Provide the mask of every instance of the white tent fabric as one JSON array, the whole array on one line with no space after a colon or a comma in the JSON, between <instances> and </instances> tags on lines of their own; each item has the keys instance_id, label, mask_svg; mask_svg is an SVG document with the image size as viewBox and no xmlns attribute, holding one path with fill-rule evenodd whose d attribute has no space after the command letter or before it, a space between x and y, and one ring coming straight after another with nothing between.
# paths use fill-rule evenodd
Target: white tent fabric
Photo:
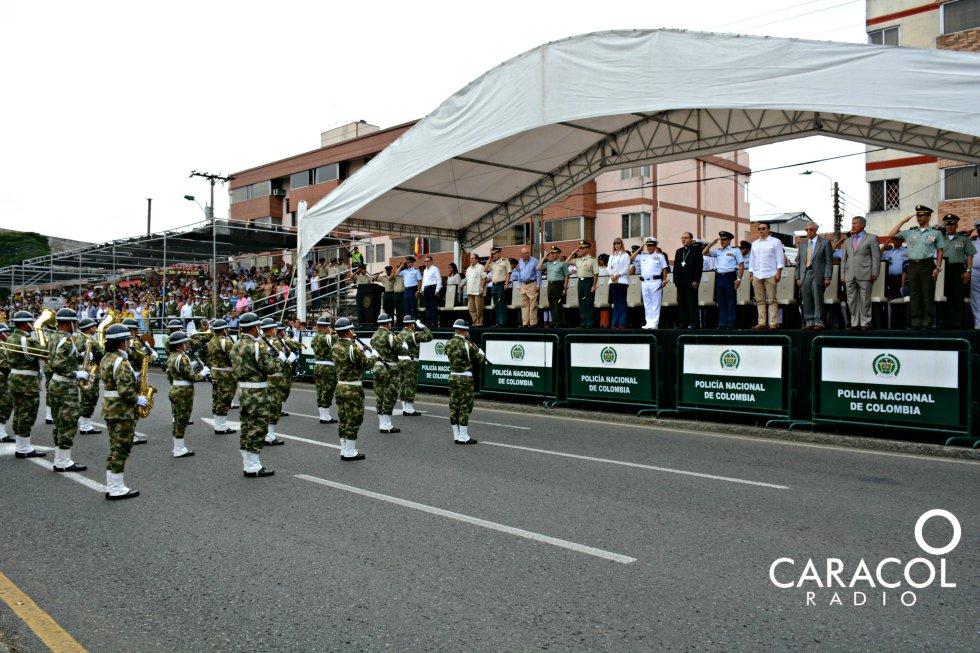
<instances>
[{"instance_id":1,"label":"white tent fabric","mask_svg":"<svg viewBox=\"0 0 980 653\"><path fill-rule=\"evenodd\" d=\"M305 254L324 235L346 220L348 228L372 232L428 235L456 239L470 248L565 195L606 170L717 153L789 139L821 134L965 162L980 162L980 54L666 30L599 32L546 44L503 63L453 95L329 195L309 209L300 228L299 254Z\"/></svg>"}]
</instances>

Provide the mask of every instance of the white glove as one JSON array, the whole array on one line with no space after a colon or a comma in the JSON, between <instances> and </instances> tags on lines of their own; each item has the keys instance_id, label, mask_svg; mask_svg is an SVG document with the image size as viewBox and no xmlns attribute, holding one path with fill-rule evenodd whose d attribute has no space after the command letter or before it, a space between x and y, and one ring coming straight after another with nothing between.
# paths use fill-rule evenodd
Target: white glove
<instances>
[{"instance_id":1,"label":"white glove","mask_svg":"<svg viewBox=\"0 0 980 653\"><path fill-rule=\"evenodd\" d=\"M415 325L416 323L417 328L422 329L426 328L424 323L420 320L416 320Z\"/></svg>"},{"instance_id":2,"label":"white glove","mask_svg":"<svg viewBox=\"0 0 980 653\"><path fill-rule=\"evenodd\" d=\"M409 345L408 347L407 342L403 342L402 345L403 349L407 351L409 350Z\"/></svg>"},{"instance_id":3,"label":"white glove","mask_svg":"<svg viewBox=\"0 0 980 653\"><path fill-rule=\"evenodd\" d=\"M278 358L281 362L286 362L287 360L286 354L280 351Z\"/></svg>"},{"instance_id":4,"label":"white glove","mask_svg":"<svg viewBox=\"0 0 980 653\"><path fill-rule=\"evenodd\" d=\"M287 362L291 364L295 362L298 358L297 354L295 352L291 352L287 359Z\"/></svg>"},{"instance_id":5,"label":"white glove","mask_svg":"<svg viewBox=\"0 0 980 653\"><path fill-rule=\"evenodd\" d=\"M75 378L78 380L88 380L89 376L88 372L83 370L76 370L75 373Z\"/></svg>"},{"instance_id":6,"label":"white glove","mask_svg":"<svg viewBox=\"0 0 980 653\"><path fill-rule=\"evenodd\" d=\"M139 383L141 374L138 372L134 371L134 376L137 383Z\"/></svg>"},{"instance_id":7,"label":"white glove","mask_svg":"<svg viewBox=\"0 0 980 653\"><path fill-rule=\"evenodd\" d=\"M142 395L140 395L137 400L136 405L139 407L144 407L148 405L148 400L146 396Z\"/></svg>"},{"instance_id":8,"label":"white glove","mask_svg":"<svg viewBox=\"0 0 980 653\"><path fill-rule=\"evenodd\" d=\"M484 357L486 357L486 355L484 351L482 349L478 348L477 350L480 355Z\"/></svg>"},{"instance_id":9,"label":"white glove","mask_svg":"<svg viewBox=\"0 0 980 653\"><path fill-rule=\"evenodd\" d=\"M156 361L159 357L158 354L155 349L150 349L148 355L152 361Z\"/></svg>"},{"instance_id":10,"label":"white glove","mask_svg":"<svg viewBox=\"0 0 980 653\"><path fill-rule=\"evenodd\" d=\"M211 376L210 375L211 371L209 367L205 366L204 366L201 371L201 375L205 377Z\"/></svg>"},{"instance_id":11,"label":"white glove","mask_svg":"<svg viewBox=\"0 0 980 653\"><path fill-rule=\"evenodd\" d=\"M377 352L369 349L364 351L366 357L370 359L374 359L378 357Z\"/></svg>"}]
</instances>

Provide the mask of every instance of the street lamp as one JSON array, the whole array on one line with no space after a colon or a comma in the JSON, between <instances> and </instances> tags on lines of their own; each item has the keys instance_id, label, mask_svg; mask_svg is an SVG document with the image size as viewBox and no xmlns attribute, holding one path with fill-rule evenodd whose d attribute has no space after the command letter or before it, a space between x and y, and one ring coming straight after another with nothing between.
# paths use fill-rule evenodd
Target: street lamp
<instances>
[{"instance_id":1,"label":"street lamp","mask_svg":"<svg viewBox=\"0 0 980 653\"><path fill-rule=\"evenodd\" d=\"M819 171L813 170L806 170L798 174L809 175L815 173L825 177L831 182L832 186L833 215L834 217L834 238L835 242L840 239L842 228L842 214L840 210L840 197L838 183L829 176Z\"/></svg>"},{"instance_id":2,"label":"street lamp","mask_svg":"<svg viewBox=\"0 0 980 653\"><path fill-rule=\"evenodd\" d=\"M205 215L206 220L213 222L213 208L207 205L202 206L196 199L194 195L183 195L184 199L195 203L201 208Z\"/></svg>"}]
</instances>

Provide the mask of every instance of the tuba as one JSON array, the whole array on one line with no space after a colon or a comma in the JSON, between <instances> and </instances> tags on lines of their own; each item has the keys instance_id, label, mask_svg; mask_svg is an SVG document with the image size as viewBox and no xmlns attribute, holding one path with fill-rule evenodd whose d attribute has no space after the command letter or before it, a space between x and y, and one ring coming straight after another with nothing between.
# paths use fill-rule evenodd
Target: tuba
<instances>
[{"instance_id":1,"label":"tuba","mask_svg":"<svg viewBox=\"0 0 980 653\"><path fill-rule=\"evenodd\" d=\"M93 351L92 339L86 335L86 345L83 357L83 368L87 371L89 375L88 379L79 382L79 387L84 391L89 390L93 385L95 376L98 372L99 366L97 362L93 360ZM100 346L104 348L105 344L105 332L108 327L116 321L111 314L108 314L98 326L96 338Z\"/></svg>"},{"instance_id":2,"label":"tuba","mask_svg":"<svg viewBox=\"0 0 980 653\"><path fill-rule=\"evenodd\" d=\"M150 361L149 356L144 355L140 373L140 381L139 394L145 396L148 402L146 406L138 406L136 409L137 414L140 419L146 419L151 413L154 403L154 395L156 392L156 388L148 384L148 376Z\"/></svg>"},{"instance_id":3,"label":"tuba","mask_svg":"<svg viewBox=\"0 0 980 653\"><path fill-rule=\"evenodd\" d=\"M33 323L33 329L35 337L40 347L46 349L48 344L45 329L55 330L57 326L57 319L55 311L49 307L45 307Z\"/></svg>"}]
</instances>

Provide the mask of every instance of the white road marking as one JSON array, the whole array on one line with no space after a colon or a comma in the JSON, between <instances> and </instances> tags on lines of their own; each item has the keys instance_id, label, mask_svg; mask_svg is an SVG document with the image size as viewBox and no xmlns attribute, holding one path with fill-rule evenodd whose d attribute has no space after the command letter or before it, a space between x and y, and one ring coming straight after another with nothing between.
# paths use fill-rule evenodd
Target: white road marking
<instances>
[{"instance_id":1,"label":"white road marking","mask_svg":"<svg viewBox=\"0 0 980 653\"><path fill-rule=\"evenodd\" d=\"M104 494L108 489L106 486L75 472L64 472L57 475L61 477L72 480L84 486ZM49 471L53 471L53 463L46 457L44 458L31 458L27 460L44 468ZM16 445L9 443L0 444L0 456L9 456L13 457L16 449ZM49 447L34 445L34 449L50 452L54 449Z\"/></svg>"},{"instance_id":2,"label":"white road marking","mask_svg":"<svg viewBox=\"0 0 980 653\"><path fill-rule=\"evenodd\" d=\"M332 448L340 449L340 446L319 441L286 434L276 431L276 436L285 439L293 440L310 444ZM235 429L240 431L241 423L239 422L228 421L227 424L229 428ZM211 418L202 418L202 421L214 427L214 420Z\"/></svg>"},{"instance_id":3,"label":"white road marking","mask_svg":"<svg viewBox=\"0 0 980 653\"><path fill-rule=\"evenodd\" d=\"M471 418L470 423L480 424L522 430L531 430L531 428L522 426L503 424L473 420ZM442 416L424 412L422 416L439 419L448 420L449 416ZM319 417L314 415L295 413L290 413L291 416L304 417L304 418L319 419ZM399 409L393 409L393 416L404 416L403 411ZM376 407L366 405L365 410L376 412Z\"/></svg>"},{"instance_id":4,"label":"white road marking","mask_svg":"<svg viewBox=\"0 0 980 653\"><path fill-rule=\"evenodd\" d=\"M507 444L491 442L480 440L481 444L515 449L594 462L598 462L651 470L723 481L786 490L791 488L787 486L715 475L663 467L628 462L546 450Z\"/></svg>"},{"instance_id":5,"label":"white road marking","mask_svg":"<svg viewBox=\"0 0 980 653\"><path fill-rule=\"evenodd\" d=\"M577 552L624 564L634 563L636 559L631 557L529 531L426 505L370 491L312 476L300 474L297 478L360 495L462 522L571 550Z\"/></svg>"}]
</instances>

